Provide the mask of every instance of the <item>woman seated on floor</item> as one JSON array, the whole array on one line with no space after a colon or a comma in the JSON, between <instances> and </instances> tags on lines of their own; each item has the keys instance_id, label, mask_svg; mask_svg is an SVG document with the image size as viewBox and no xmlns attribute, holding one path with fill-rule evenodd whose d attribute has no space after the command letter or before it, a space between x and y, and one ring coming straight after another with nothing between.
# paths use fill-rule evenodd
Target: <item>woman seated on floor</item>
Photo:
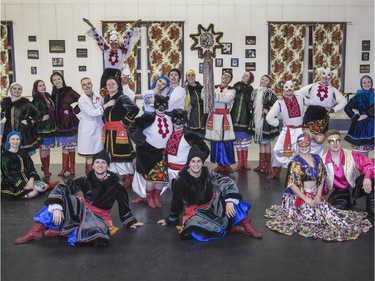
<instances>
[{"instance_id":1,"label":"woman seated on floor","mask_svg":"<svg viewBox=\"0 0 375 281\"><path fill-rule=\"evenodd\" d=\"M324 191L326 170L323 162L319 155L310 153L311 147L311 141L309 135L305 133L300 135L297 139L299 154L293 157L288 167L285 191L283 197L282 205L274 205L270 208L266 210L265 217L271 219L266 222L266 226L270 229L286 235L290 235L297 233L308 238L320 238L327 241L336 241L353 240L359 237L362 232L367 232L372 226L370 222L366 218L368 213L364 212L346 211L337 209L325 201L323 197Z\"/></svg>"},{"instance_id":2,"label":"woman seated on floor","mask_svg":"<svg viewBox=\"0 0 375 281\"><path fill-rule=\"evenodd\" d=\"M28 153L24 150L20 149L21 135L18 131L13 131L8 134L6 141L5 150L2 154L1 163L2 180L1 183L1 193L2 197L11 200L24 198L28 199L33 198L39 194L49 189L49 186L46 182L42 181L37 173L32 160Z\"/></svg>"}]
</instances>

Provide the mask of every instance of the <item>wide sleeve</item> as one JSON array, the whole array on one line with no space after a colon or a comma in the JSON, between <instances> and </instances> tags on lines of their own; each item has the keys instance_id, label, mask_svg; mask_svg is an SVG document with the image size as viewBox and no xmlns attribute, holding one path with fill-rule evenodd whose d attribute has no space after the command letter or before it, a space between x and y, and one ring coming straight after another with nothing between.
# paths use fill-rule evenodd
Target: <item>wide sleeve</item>
<instances>
[{"instance_id":1,"label":"wide sleeve","mask_svg":"<svg viewBox=\"0 0 375 281\"><path fill-rule=\"evenodd\" d=\"M80 107L79 109L78 102L81 96L77 92L72 89L70 92L71 104L75 103L78 103L72 106L72 108L74 113L77 114L80 112Z\"/></svg>"},{"instance_id":2,"label":"wide sleeve","mask_svg":"<svg viewBox=\"0 0 375 281\"><path fill-rule=\"evenodd\" d=\"M129 125L128 129L129 135L132 141L137 145L142 145L144 144L146 140L146 136L143 134L143 130L151 125L155 119L154 115L148 114L143 114L142 116L135 118L134 122Z\"/></svg>"},{"instance_id":3,"label":"wide sleeve","mask_svg":"<svg viewBox=\"0 0 375 281\"><path fill-rule=\"evenodd\" d=\"M101 36L96 28L92 28L94 29L91 29L92 33L95 38L95 39L97 42L98 46L103 52L108 49L109 49L109 47L103 37Z\"/></svg>"},{"instance_id":4,"label":"wide sleeve","mask_svg":"<svg viewBox=\"0 0 375 281\"><path fill-rule=\"evenodd\" d=\"M168 112L170 112L176 109L181 108L179 109L184 109L185 105L186 93L185 89L179 86L175 88L174 88L170 96L169 95L170 98L168 102Z\"/></svg>"},{"instance_id":5,"label":"wide sleeve","mask_svg":"<svg viewBox=\"0 0 375 281\"><path fill-rule=\"evenodd\" d=\"M269 89L266 91L266 95L263 101L263 108L269 110L275 104L278 99L276 95Z\"/></svg>"},{"instance_id":6,"label":"wide sleeve","mask_svg":"<svg viewBox=\"0 0 375 281\"><path fill-rule=\"evenodd\" d=\"M124 46L124 47L122 50L125 56L125 58L130 55L134 47L137 43L139 41L141 32L140 33L140 28L137 27L132 29L130 28L125 31L124 42L123 40Z\"/></svg>"},{"instance_id":7,"label":"wide sleeve","mask_svg":"<svg viewBox=\"0 0 375 281\"><path fill-rule=\"evenodd\" d=\"M33 120L35 124L37 124L41 121L43 116L41 112L38 109L32 102L28 102L28 106L29 110L28 115L30 116L27 116Z\"/></svg>"},{"instance_id":8,"label":"wide sleeve","mask_svg":"<svg viewBox=\"0 0 375 281\"><path fill-rule=\"evenodd\" d=\"M102 116L104 111L102 106L101 106L97 108L94 107L89 99L83 96L81 96L78 100L78 104L80 111L91 117Z\"/></svg>"},{"instance_id":9,"label":"wide sleeve","mask_svg":"<svg viewBox=\"0 0 375 281\"><path fill-rule=\"evenodd\" d=\"M184 131L187 133L184 133L186 141L187 141L190 146L191 146L195 145L199 147L200 150L206 154L206 157L208 157L210 153L210 149L206 143L203 138L199 137L198 135L194 133L189 131L188 132Z\"/></svg>"},{"instance_id":10,"label":"wide sleeve","mask_svg":"<svg viewBox=\"0 0 375 281\"><path fill-rule=\"evenodd\" d=\"M309 105L310 97L310 90L313 85L314 84L310 84L306 86L305 86L300 89L295 91L294 93L295 95L303 97L305 105Z\"/></svg>"},{"instance_id":11,"label":"wide sleeve","mask_svg":"<svg viewBox=\"0 0 375 281\"><path fill-rule=\"evenodd\" d=\"M341 110L346 106L347 102L347 100L342 93L335 88L334 89L335 97L336 101L336 105L333 108L335 113Z\"/></svg>"},{"instance_id":12,"label":"wide sleeve","mask_svg":"<svg viewBox=\"0 0 375 281\"><path fill-rule=\"evenodd\" d=\"M291 186L293 185L297 186L303 193L303 184L302 177L303 173L301 165L297 162L293 160L289 162L287 169L285 192L290 194L294 194L292 190L291 191Z\"/></svg>"},{"instance_id":13,"label":"wide sleeve","mask_svg":"<svg viewBox=\"0 0 375 281\"><path fill-rule=\"evenodd\" d=\"M374 165L373 161L364 155L358 152L352 151L352 155L357 168L360 173L360 174L365 176L365 178L372 179L374 178Z\"/></svg>"},{"instance_id":14,"label":"wide sleeve","mask_svg":"<svg viewBox=\"0 0 375 281\"><path fill-rule=\"evenodd\" d=\"M126 109L126 113L122 119L122 123L126 125L129 125L134 122L134 121L140 110L138 106L127 96L126 95L122 95L119 100L121 103L123 108Z\"/></svg>"},{"instance_id":15,"label":"wide sleeve","mask_svg":"<svg viewBox=\"0 0 375 281\"><path fill-rule=\"evenodd\" d=\"M224 176L214 172L210 171L209 174L209 181L212 185L213 187L213 191L217 190L220 191L224 199L235 199L242 200L242 196L239 192L239 190L234 180L227 176Z\"/></svg>"},{"instance_id":16,"label":"wide sleeve","mask_svg":"<svg viewBox=\"0 0 375 281\"><path fill-rule=\"evenodd\" d=\"M116 200L118 204L118 210L120 219L122 223L125 227L129 227L133 224L137 222L131 211L129 204L129 198L126 190L121 184L117 183L117 191Z\"/></svg>"},{"instance_id":17,"label":"wide sleeve","mask_svg":"<svg viewBox=\"0 0 375 281\"><path fill-rule=\"evenodd\" d=\"M228 90L223 92L217 91L215 91L215 95L216 99L217 102L228 103L232 103L234 100L236 93L237 92L233 89L228 89Z\"/></svg>"},{"instance_id":18,"label":"wide sleeve","mask_svg":"<svg viewBox=\"0 0 375 281\"><path fill-rule=\"evenodd\" d=\"M267 123L271 125L272 126L276 127L279 125L279 121L277 117L280 113L280 101L277 101L271 108L269 112L267 113L266 118Z\"/></svg>"},{"instance_id":19,"label":"wide sleeve","mask_svg":"<svg viewBox=\"0 0 375 281\"><path fill-rule=\"evenodd\" d=\"M35 181L36 180L40 180L40 178L36 170L33 162L31 158L27 152L24 152L22 156L24 162L25 170L27 170L29 177L33 177Z\"/></svg>"},{"instance_id":20,"label":"wide sleeve","mask_svg":"<svg viewBox=\"0 0 375 281\"><path fill-rule=\"evenodd\" d=\"M178 177L172 180L172 182L171 187L173 192L170 210L169 217L168 215L167 222L169 224L174 224L178 223L178 219L183 210L184 206L184 203L182 193L183 184L182 181L184 181L180 178Z\"/></svg>"},{"instance_id":21,"label":"wide sleeve","mask_svg":"<svg viewBox=\"0 0 375 281\"><path fill-rule=\"evenodd\" d=\"M57 185L54 188L49 195L45 202L46 205L54 204L58 204L62 206L63 206L65 201L66 201L65 198L71 195L75 195L76 193L80 191L84 183L84 181L86 177L82 176L74 179L69 179L62 181Z\"/></svg>"},{"instance_id":22,"label":"wide sleeve","mask_svg":"<svg viewBox=\"0 0 375 281\"><path fill-rule=\"evenodd\" d=\"M1 159L1 170L2 174L1 176L3 181L4 181L19 188L24 188L24 186L26 186L28 179L27 180L23 177L21 175L19 168L20 167L17 162L12 159L8 157L3 156Z\"/></svg>"},{"instance_id":23,"label":"wide sleeve","mask_svg":"<svg viewBox=\"0 0 375 281\"><path fill-rule=\"evenodd\" d=\"M353 96L345 106L344 109L345 112L351 120L360 118L359 117L359 114L356 114L354 111L354 110L359 108L358 100L357 96Z\"/></svg>"}]
</instances>

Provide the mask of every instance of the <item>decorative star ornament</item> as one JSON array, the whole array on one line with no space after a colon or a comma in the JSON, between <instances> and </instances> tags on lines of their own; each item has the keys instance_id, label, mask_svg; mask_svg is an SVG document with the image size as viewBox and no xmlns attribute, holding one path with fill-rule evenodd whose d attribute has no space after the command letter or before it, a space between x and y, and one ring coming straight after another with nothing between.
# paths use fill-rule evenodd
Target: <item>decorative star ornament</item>
<instances>
[{"instance_id":1,"label":"decorative star ornament","mask_svg":"<svg viewBox=\"0 0 375 281\"><path fill-rule=\"evenodd\" d=\"M190 37L194 40L194 44L191 46L191 50L198 50L198 54L199 58L204 58L208 56L212 57L213 59L216 55L216 49L221 49L224 47L223 46L219 41L223 35L223 32L215 32L214 29L214 25L210 24L206 30L200 23L198 26L198 33L194 34L190 34Z\"/></svg>"}]
</instances>

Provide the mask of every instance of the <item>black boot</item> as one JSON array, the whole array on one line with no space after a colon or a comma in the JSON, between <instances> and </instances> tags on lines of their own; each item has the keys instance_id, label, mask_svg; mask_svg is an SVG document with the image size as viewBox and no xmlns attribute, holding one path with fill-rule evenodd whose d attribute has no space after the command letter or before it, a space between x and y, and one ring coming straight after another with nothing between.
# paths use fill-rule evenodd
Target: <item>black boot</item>
<instances>
[{"instance_id":1,"label":"black boot","mask_svg":"<svg viewBox=\"0 0 375 281\"><path fill-rule=\"evenodd\" d=\"M370 194L367 195L366 204L366 211L368 214L368 215L373 217L374 215L374 190L372 190Z\"/></svg>"}]
</instances>

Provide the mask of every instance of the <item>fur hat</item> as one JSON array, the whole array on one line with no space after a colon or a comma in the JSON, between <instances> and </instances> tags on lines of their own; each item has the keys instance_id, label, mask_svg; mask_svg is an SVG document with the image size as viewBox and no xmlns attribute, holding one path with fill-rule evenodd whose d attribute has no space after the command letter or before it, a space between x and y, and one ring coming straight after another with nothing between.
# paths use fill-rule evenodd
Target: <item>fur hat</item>
<instances>
[{"instance_id":1,"label":"fur hat","mask_svg":"<svg viewBox=\"0 0 375 281\"><path fill-rule=\"evenodd\" d=\"M186 165L188 166L191 160L195 157L199 157L202 161L202 163L204 163L208 156L206 152L200 149L197 145L193 145L190 149L188 156Z\"/></svg>"},{"instance_id":2,"label":"fur hat","mask_svg":"<svg viewBox=\"0 0 375 281\"><path fill-rule=\"evenodd\" d=\"M106 161L109 166L110 164L110 159L108 153L104 150L101 151L97 153L93 156L93 163L96 161L94 160L101 159Z\"/></svg>"}]
</instances>

